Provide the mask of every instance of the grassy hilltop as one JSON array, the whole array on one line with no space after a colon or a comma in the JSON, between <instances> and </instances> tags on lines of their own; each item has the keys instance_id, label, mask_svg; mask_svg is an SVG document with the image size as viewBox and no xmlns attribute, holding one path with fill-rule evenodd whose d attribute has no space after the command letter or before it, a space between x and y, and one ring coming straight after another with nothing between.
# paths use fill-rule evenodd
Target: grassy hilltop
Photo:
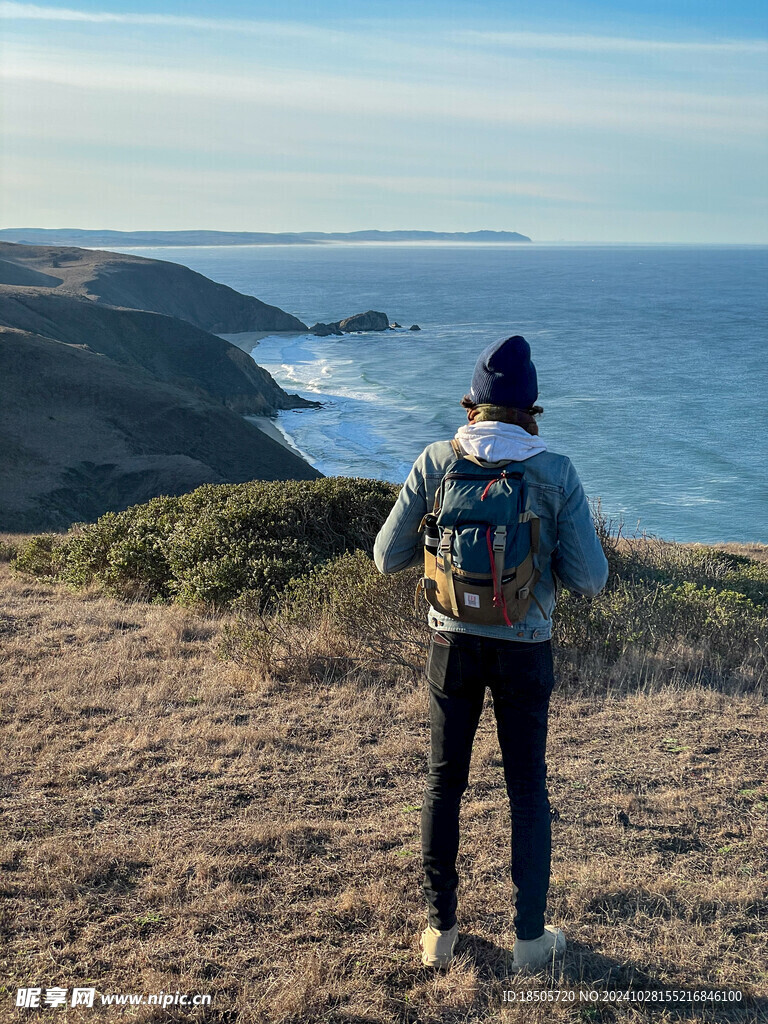
<instances>
[{"instance_id":1,"label":"grassy hilltop","mask_svg":"<svg viewBox=\"0 0 768 1024\"><path fill-rule=\"evenodd\" d=\"M606 592L590 602L562 593L556 619L558 685L553 696L548 756L553 817L553 871L549 919L565 928L570 946L561 969L527 978L510 976L511 923L507 801L490 707L481 720L462 817L459 957L450 972L433 976L421 967L414 942L426 919L420 888L418 815L428 754L427 691L420 673L429 631L412 609L416 571L382 579L369 560L372 541L396 490L377 481L325 479L203 487L182 497L159 498L58 535L0 537L0 563L5 829L0 854L5 888L2 1019L9 1019L16 986L94 984L101 993L177 991L213 994L212 1007L177 1019L303 1024L355 1022L636 1021L649 1014L636 1004L579 1003L580 990L737 988L745 994L741 1004L656 1009L655 1021L758 1021L768 1014L766 903L768 564L765 547L720 549L616 537L598 512L597 521L612 570ZM513 1004L502 994L535 989L574 992L574 1003ZM90 1019L170 1020L176 1015L148 1007L87 1012ZM55 1010L35 1010L35 1020L55 1019Z\"/></svg>"}]
</instances>

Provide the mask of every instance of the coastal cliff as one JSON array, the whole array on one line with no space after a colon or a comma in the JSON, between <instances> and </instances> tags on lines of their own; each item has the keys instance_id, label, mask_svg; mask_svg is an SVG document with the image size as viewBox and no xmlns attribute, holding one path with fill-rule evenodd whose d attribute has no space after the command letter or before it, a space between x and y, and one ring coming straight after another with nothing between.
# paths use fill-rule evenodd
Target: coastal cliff
<instances>
[{"instance_id":1,"label":"coastal cliff","mask_svg":"<svg viewBox=\"0 0 768 1024\"><path fill-rule=\"evenodd\" d=\"M63 529L75 521L89 521L108 511L117 511L160 494L182 494L204 483L238 483L253 479L313 479L322 475L242 416L270 416L283 409L317 405L286 392L243 350L197 325L203 323L235 334L242 330L302 330L304 325L288 313L222 286L173 263L77 250L1 245L0 254L0 322L0 530Z\"/></svg>"},{"instance_id":2,"label":"coastal cliff","mask_svg":"<svg viewBox=\"0 0 768 1024\"><path fill-rule=\"evenodd\" d=\"M88 299L98 304L144 310L176 317L205 330L217 333L231 333L267 331L306 331L306 326L299 319L274 306L209 279L179 264L126 254L59 246L31 246L0 241L0 285L45 287L59 294Z\"/></svg>"},{"instance_id":3,"label":"coastal cliff","mask_svg":"<svg viewBox=\"0 0 768 1024\"><path fill-rule=\"evenodd\" d=\"M157 379L140 367L123 365L87 348L22 331L0 327L0 478L0 530L60 530L77 521L91 521L107 511L118 511L161 494L179 495L206 483L238 483L254 479L315 479L321 474L225 405L202 393Z\"/></svg>"},{"instance_id":4,"label":"coastal cliff","mask_svg":"<svg viewBox=\"0 0 768 1024\"><path fill-rule=\"evenodd\" d=\"M269 415L282 409L312 407L312 403L283 391L267 371L257 365L248 353L227 341L174 317L137 309L117 308L50 291L0 288L0 325L52 338L70 345L78 345L127 367L141 368L158 380L201 391L243 414Z\"/></svg>"}]
</instances>

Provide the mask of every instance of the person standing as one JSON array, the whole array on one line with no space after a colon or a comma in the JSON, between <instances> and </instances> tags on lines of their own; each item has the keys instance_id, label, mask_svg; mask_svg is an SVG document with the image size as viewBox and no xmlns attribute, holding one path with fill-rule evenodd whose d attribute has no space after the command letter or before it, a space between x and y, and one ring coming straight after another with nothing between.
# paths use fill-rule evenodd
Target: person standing
<instances>
[{"instance_id":1,"label":"person standing","mask_svg":"<svg viewBox=\"0 0 768 1024\"><path fill-rule=\"evenodd\" d=\"M486 685L490 687L512 820L511 877L515 891L513 967L537 969L566 950L563 931L544 924L550 876L551 838L545 755L549 702L554 684L551 637L557 578L571 591L589 597L599 593L607 581L608 567L577 472L568 458L550 451L538 433L538 381L529 346L524 338L516 334L491 344L479 355L468 394L460 401L468 416L453 440L428 444L414 464L387 519L375 539L374 559L379 572L390 574L420 563L424 555L423 527L447 472L462 458L464 467L497 468L481 497L499 480L524 477L529 505L520 522L531 520L532 586L519 592L527 601L507 606L495 575L490 528L488 537L494 606L504 612L501 621L484 625L469 606L479 607L479 598L463 591L458 599L450 570L450 553L445 551L450 602L437 600L434 580L424 577L431 635L426 671L429 686L431 750L421 818L423 889L428 907L428 925L419 938L423 964L434 968L450 965L458 939L457 904L460 801L468 783L472 746L481 713Z\"/></svg>"}]
</instances>

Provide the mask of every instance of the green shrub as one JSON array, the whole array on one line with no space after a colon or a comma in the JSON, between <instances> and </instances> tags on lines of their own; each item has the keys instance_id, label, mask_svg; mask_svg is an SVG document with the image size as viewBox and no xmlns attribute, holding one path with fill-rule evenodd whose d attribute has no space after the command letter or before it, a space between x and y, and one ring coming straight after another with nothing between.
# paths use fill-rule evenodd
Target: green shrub
<instances>
[{"instance_id":1,"label":"green shrub","mask_svg":"<svg viewBox=\"0 0 768 1024\"><path fill-rule=\"evenodd\" d=\"M608 660L615 660L631 647L641 647L650 651L676 642L694 646L706 645L711 652L732 665L743 658L750 643L768 638L768 617L763 608L736 591L697 586L694 582L652 584L614 579L602 594L588 602L567 592L561 595L554 618L554 635L559 646L585 652L599 652Z\"/></svg>"},{"instance_id":2,"label":"green shrub","mask_svg":"<svg viewBox=\"0 0 768 1024\"><path fill-rule=\"evenodd\" d=\"M107 513L94 523L77 525L53 547L37 537L24 546L15 564L20 571L55 578L79 588L96 582L114 596L172 600L187 604L225 605L246 591L264 607L271 607L291 578L304 574L313 566L349 549L372 550L373 539L398 494L395 486L368 479L326 478L315 481L252 482L238 485L206 485L180 497L160 497L118 513Z\"/></svg>"},{"instance_id":3,"label":"green shrub","mask_svg":"<svg viewBox=\"0 0 768 1024\"><path fill-rule=\"evenodd\" d=\"M60 579L76 587L86 586L93 582L101 584L107 592L122 597L168 598L171 593L171 576L165 549L165 539L181 510L175 503L181 499L158 497L143 505L135 506L120 513L106 513L94 523L74 526L64 541Z\"/></svg>"},{"instance_id":4,"label":"green shrub","mask_svg":"<svg viewBox=\"0 0 768 1024\"><path fill-rule=\"evenodd\" d=\"M277 606L277 613L284 621L296 623L310 620L321 612L331 627L340 633L354 638L375 658L408 666L416 664L427 646L428 634L425 619L426 604L421 599L416 606L414 599L417 582L423 572L417 568L384 577L377 569L370 556L361 550L347 553L320 565L304 576L296 578L288 584Z\"/></svg>"},{"instance_id":5,"label":"green shrub","mask_svg":"<svg viewBox=\"0 0 768 1024\"><path fill-rule=\"evenodd\" d=\"M63 538L56 534L44 534L31 538L20 546L12 563L12 567L17 571L35 576L42 579L58 579L62 565Z\"/></svg>"},{"instance_id":6,"label":"green shrub","mask_svg":"<svg viewBox=\"0 0 768 1024\"><path fill-rule=\"evenodd\" d=\"M370 559L374 538L397 496L396 486L369 479L328 478L310 482L289 481L205 486L181 497L159 497L119 513L108 513L92 524L74 526L67 535L43 535L23 543L14 564L16 570L81 587L96 583L117 596L232 608L237 616L224 630L223 654L258 665L264 674L285 679L333 678L364 668L370 679L384 669L416 671L422 667L428 638L424 600L415 610L413 599L419 568L383 578ZM737 680L739 686L763 686L768 672L768 565L707 547L690 547L650 538L622 539L597 506L593 514L611 568L606 590L590 601L562 591L554 616L554 638L560 667L570 665L573 677L613 678L615 666L652 663L682 679Z\"/></svg>"},{"instance_id":7,"label":"green shrub","mask_svg":"<svg viewBox=\"0 0 768 1024\"><path fill-rule=\"evenodd\" d=\"M625 548L615 551L614 568L620 578L650 585L692 583L704 588L738 593L749 599L754 605L768 607L768 564L713 548L683 545L652 538L626 542Z\"/></svg>"},{"instance_id":8,"label":"green shrub","mask_svg":"<svg viewBox=\"0 0 768 1024\"><path fill-rule=\"evenodd\" d=\"M10 542L0 539L0 562L12 562L16 557L19 550L19 544L12 542Z\"/></svg>"},{"instance_id":9,"label":"green shrub","mask_svg":"<svg viewBox=\"0 0 768 1024\"><path fill-rule=\"evenodd\" d=\"M429 636L423 612L414 608L415 585L421 573L417 569L382 577L367 552L357 550L333 558L288 583L272 614L264 615L246 593L233 604L240 615L223 629L221 655L247 662L263 674L286 681L321 674L326 682L351 674L370 682L388 679L393 668L416 672L422 668Z\"/></svg>"},{"instance_id":10,"label":"green shrub","mask_svg":"<svg viewBox=\"0 0 768 1024\"><path fill-rule=\"evenodd\" d=\"M768 612L764 591L765 565L712 549L693 549L650 539L614 550L614 567L604 592L589 601L565 591L561 594L553 618L553 631L559 664L579 686L600 687L608 683L628 687L673 682L681 684L693 681L728 690L763 690L768 684Z\"/></svg>"}]
</instances>

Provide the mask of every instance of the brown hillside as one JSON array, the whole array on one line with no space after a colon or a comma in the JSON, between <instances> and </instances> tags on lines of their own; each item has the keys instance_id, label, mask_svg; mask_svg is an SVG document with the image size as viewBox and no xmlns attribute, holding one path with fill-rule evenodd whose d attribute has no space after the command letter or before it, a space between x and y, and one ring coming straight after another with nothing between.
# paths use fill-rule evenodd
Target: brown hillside
<instances>
[{"instance_id":1,"label":"brown hillside","mask_svg":"<svg viewBox=\"0 0 768 1024\"><path fill-rule=\"evenodd\" d=\"M132 309L119 309L100 305L82 298L60 292L4 288L0 287L0 324L67 343L86 347L128 367L142 368L160 381L201 390L242 414L267 415L281 409L313 406L309 401L284 393L267 371L257 365L248 353L227 341L174 317ZM34 378L30 378L27 387L35 388Z\"/></svg>"},{"instance_id":2,"label":"brown hillside","mask_svg":"<svg viewBox=\"0 0 768 1024\"><path fill-rule=\"evenodd\" d=\"M70 247L36 246L0 242L0 284L18 286L44 284L39 275L50 277L61 283L54 285L57 293L86 298L101 304L151 311L179 318L213 333L236 333L250 331L305 331L307 326L293 316L252 296L245 295L178 264L131 255Z\"/></svg>"},{"instance_id":3,"label":"brown hillside","mask_svg":"<svg viewBox=\"0 0 768 1024\"><path fill-rule=\"evenodd\" d=\"M12 329L0 328L0 381L3 387L0 408L0 529L29 530L66 528L73 521L90 521L109 509L117 511L160 494L181 494L204 483L240 482L252 479L314 479L321 474L208 394L157 380L141 367L122 365L93 350Z\"/></svg>"}]
</instances>

